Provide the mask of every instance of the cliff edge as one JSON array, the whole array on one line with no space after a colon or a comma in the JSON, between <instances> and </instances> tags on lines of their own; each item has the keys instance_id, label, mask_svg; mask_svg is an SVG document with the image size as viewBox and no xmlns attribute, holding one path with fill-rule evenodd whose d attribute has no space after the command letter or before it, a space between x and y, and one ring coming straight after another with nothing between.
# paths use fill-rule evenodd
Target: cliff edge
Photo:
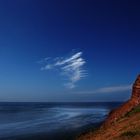
<instances>
[{"instance_id":1,"label":"cliff edge","mask_svg":"<svg viewBox=\"0 0 140 140\"><path fill-rule=\"evenodd\" d=\"M117 140L140 140L140 75L139 75L136 80L134 84L133 83L132 95L130 99L122 105L116 109L110 112L110 113L105 121L101 127L97 130L93 132L92 131L88 133L85 135L79 137L78 140Z\"/></svg>"},{"instance_id":2,"label":"cliff edge","mask_svg":"<svg viewBox=\"0 0 140 140\"><path fill-rule=\"evenodd\" d=\"M118 108L112 111L111 112L106 120L103 125L103 127L108 127L108 125L109 125L116 122L117 120L124 116L134 108L139 105L140 105L140 75L139 75L136 80L134 84L133 83L132 95L130 99L131 100L129 100L121 106Z\"/></svg>"}]
</instances>

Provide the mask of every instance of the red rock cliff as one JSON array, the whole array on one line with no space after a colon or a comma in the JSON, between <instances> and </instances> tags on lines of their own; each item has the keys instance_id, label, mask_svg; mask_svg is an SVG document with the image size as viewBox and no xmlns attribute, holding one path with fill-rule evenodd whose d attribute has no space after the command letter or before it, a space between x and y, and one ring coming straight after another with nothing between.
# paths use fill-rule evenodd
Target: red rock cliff
<instances>
[{"instance_id":1,"label":"red rock cliff","mask_svg":"<svg viewBox=\"0 0 140 140\"><path fill-rule=\"evenodd\" d=\"M124 116L130 111L137 106L140 105L140 75L139 75L136 80L134 84L133 85L132 95L130 99L131 100L129 100L121 106L120 107L116 109L111 112L103 125L103 127L105 127L109 125L114 123L122 117Z\"/></svg>"}]
</instances>

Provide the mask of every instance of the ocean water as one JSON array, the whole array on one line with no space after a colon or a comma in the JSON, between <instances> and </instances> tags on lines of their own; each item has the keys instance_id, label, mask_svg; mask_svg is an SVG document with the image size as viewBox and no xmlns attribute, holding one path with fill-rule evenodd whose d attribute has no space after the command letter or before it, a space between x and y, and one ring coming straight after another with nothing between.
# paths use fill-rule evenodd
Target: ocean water
<instances>
[{"instance_id":1,"label":"ocean water","mask_svg":"<svg viewBox=\"0 0 140 140\"><path fill-rule=\"evenodd\" d=\"M123 103L117 102L104 102L100 103L0 103L0 140L74 140L75 137L81 133L99 125L100 123L104 121L108 114L111 110L117 107Z\"/></svg>"}]
</instances>

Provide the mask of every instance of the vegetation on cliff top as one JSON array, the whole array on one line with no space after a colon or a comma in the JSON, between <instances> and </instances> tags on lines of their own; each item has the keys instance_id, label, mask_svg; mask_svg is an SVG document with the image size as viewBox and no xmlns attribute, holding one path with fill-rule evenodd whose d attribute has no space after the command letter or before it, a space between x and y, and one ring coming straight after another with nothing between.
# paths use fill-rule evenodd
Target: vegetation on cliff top
<instances>
[{"instance_id":1,"label":"vegetation on cliff top","mask_svg":"<svg viewBox=\"0 0 140 140\"><path fill-rule=\"evenodd\" d=\"M140 113L140 105L139 105L133 109L124 116L129 117L136 113Z\"/></svg>"}]
</instances>

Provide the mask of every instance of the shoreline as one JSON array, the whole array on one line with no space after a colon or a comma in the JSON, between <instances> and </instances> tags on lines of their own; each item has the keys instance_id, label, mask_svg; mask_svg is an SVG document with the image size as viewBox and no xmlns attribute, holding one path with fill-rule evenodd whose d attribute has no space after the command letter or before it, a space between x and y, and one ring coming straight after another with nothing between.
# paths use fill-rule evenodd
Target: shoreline
<instances>
[{"instance_id":1,"label":"shoreline","mask_svg":"<svg viewBox=\"0 0 140 140\"><path fill-rule=\"evenodd\" d=\"M101 126L97 131L93 131L89 132L82 136L82 135L76 140L106 140L104 139L111 140L130 140L128 139L135 140L139 140L140 136L140 97L140 76L139 74L133 85L131 98L127 101L117 108L112 110L107 117L104 122Z\"/></svg>"}]
</instances>

